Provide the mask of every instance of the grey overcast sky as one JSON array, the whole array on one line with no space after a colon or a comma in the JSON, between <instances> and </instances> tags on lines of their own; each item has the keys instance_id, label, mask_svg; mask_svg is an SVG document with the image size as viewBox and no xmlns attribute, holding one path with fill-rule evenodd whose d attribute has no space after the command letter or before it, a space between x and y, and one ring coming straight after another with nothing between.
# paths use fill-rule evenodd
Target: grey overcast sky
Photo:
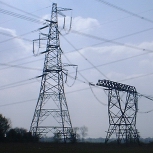
<instances>
[{"instance_id":1,"label":"grey overcast sky","mask_svg":"<svg viewBox=\"0 0 153 153\"><path fill-rule=\"evenodd\" d=\"M65 87L65 92L73 126L75 127L88 126L88 137L105 137L108 129L108 117L107 106L101 104L103 103L107 104L107 95L102 88L91 87L97 98L97 100L93 94L87 82L97 83L98 79L108 79L135 86L138 92L144 94L153 96L153 59L153 0L104 0L65 0L67 1L59 0L25 0L0 0L0 112L6 117L11 119L12 123L12 127L22 127L29 130L40 89L40 79L28 80L42 74L44 55L34 57L32 51L32 40L39 38L39 31L35 31L44 25L41 21L50 17L52 2L57 3L58 7L69 8L73 9L73 11L66 12L66 27L69 28L69 20L71 16L73 17L72 28L68 34L61 28L63 25L63 19L59 15L59 27L63 36L60 37L61 47L64 53L62 59L64 63L72 63L78 65L78 72L77 79L72 87L68 87L74 82L70 77ZM153 101L140 97L138 103L139 112L137 115L137 127L141 137L153 137L153 120L152 118L153 112L147 113L140 113L153 109ZM75 73L70 74L74 77Z\"/></svg>"}]
</instances>

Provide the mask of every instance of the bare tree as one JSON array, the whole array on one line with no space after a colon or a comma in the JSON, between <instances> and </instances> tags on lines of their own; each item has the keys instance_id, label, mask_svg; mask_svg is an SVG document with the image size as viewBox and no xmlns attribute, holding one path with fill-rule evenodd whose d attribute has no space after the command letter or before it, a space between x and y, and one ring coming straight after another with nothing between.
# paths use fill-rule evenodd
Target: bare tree
<instances>
[{"instance_id":1,"label":"bare tree","mask_svg":"<svg viewBox=\"0 0 153 153\"><path fill-rule=\"evenodd\" d=\"M55 133L54 132L54 137L53 138L55 143L57 143L61 142L62 137L61 139L61 133L59 132Z\"/></svg>"},{"instance_id":2,"label":"bare tree","mask_svg":"<svg viewBox=\"0 0 153 153\"><path fill-rule=\"evenodd\" d=\"M82 138L82 143L84 140L84 138L88 135L87 131L88 133L88 128L86 126L82 126L81 128L80 126L80 134Z\"/></svg>"},{"instance_id":3,"label":"bare tree","mask_svg":"<svg viewBox=\"0 0 153 153\"><path fill-rule=\"evenodd\" d=\"M75 132L76 137L76 141L78 141L80 139L79 128L80 127L74 127L73 130L74 134Z\"/></svg>"}]
</instances>

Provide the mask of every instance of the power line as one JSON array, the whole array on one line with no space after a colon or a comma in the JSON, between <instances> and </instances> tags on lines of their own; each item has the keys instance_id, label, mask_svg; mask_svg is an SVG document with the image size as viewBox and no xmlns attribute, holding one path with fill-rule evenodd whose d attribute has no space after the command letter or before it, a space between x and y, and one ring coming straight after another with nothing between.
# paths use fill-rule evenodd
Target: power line
<instances>
[{"instance_id":1,"label":"power line","mask_svg":"<svg viewBox=\"0 0 153 153\"><path fill-rule=\"evenodd\" d=\"M125 81L135 79L148 76L151 75L153 75L153 73L148 73L150 74L145 74L133 77L132 77L125 79L119 81Z\"/></svg>"},{"instance_id":2,"label":"power line","mask_svg":"<svg viewBox=\"0 0 153 153\"><path fill-rule=\"evenodd\" d=\"M111 40L112 41L121 39L131 36L139 34L145 32L149 32L147 31L153 30L152 26L151 28L146 29L132 33L127 35L116 38Z\"/></svg>"},{"instance_id":3,"label":"power line","mask_svg":"<svg viewBox=\"0 0 153 153\"><path fill-rule=\"evenodd\" d=\"M14 9L29 15L34 17L40 19L40 17L36 15L32 14L33 12L31 13L25 11L21 9L10 5L1 1L0 2L0 3ZM35 12L48 8L52 6L48 6L43 8L42 8L35 11L34 12Z\"/></svg>"},{"instance_id":4,"label":"power line","mask_svg":"<svg viewBox=\"0 0 153 153\"><path fill-rule=\"evenodd\" d=\"M26 67L18 65L13 65L4 63L0 63L0 65L5 66L13 67L17 68L26 69L40 71L42 71L42 69L36 68Z\"/></svg>"},{"instance_id":5,"label":"power line","mask_svg":"<svg viewBox=\"0 0 153 153\"><path fill-rule=\"evenodd\" d=\"M112 39L115 40L127 37L133 35L143 32L150 30L152 30L153 28L148 28L150 29L147 29L137 32L124 36L118 38ZM37 30L33 31L32 31L25 34L19 35L21 36L16 36L10 39L0 42L0 43L5 42L11 40L15 38L19 38L24 35L26 35L30 33L34 32ZM109 62L111 63L109 64L114 63L125 60L136 57L138 57L140 55L137 55L129 58L126 58L119 60L111 62ZM1 33L9 36L13 36L5 33ZM105 64L100 65L100 66L107 65L110 63L107 63ZM76 50L76 47L75 50L76 51L78 52L78 50L81 50L79 49ZM141 55L146 55L144 54L140 54L141 57ZM27 41L32 41L30 40L29 40ZM144 49L142 50L147 50L145 49ZM22 39L24 39L23 37ZM110 41L112 41L111 39ZM97 67L99 67L98 65ZM91 69L90 67L89 69Z\"/></svg>"},{"instance_id":6,"label":"power line","mask_svg":"<svg viewBox=\"0 0 153 153\"><path fill-rule=\"evenodd\" d=\"M148 30L140 31L142 32L150 30L152 30L152 28L150 29L146 29ZM130 36L141 32L138 32L133 34L127 35ZM122 37L116 39L119 39L124 38L128 36L124 36ZM145 50L147 49L142 49ZM15 38L16 38L16 37L15 36ZM5 39L5 41L6 41L6 40ZM28 41L29 41L29 40L28 39Z\"/></svg>"},{"instance_id":7,"label":"power line","mask_svg":"<svg viewBox=\"0 0 153 153\"><path fill-rule=\"evenodd\" d=\"M98 65L95 67L100 67L112 64L116 63L127 60L138 57L144 55L148 54L146 53L142 53L144 54L141 54L129 57L120 59L118 60L113 61L106 63ZM81 71L85 71L91 69L93 69L93 67L88 67L90 68L87 68L79 70L79 73Z\"/></svg>"},{"instance_id":8,"label":"power line","mask_svg":"<svg viewBox=\"0 0 153 153\"><path fill-rule=\"evenodd\" d=\"M145 32L153 29L153 28L148 28L150 29L147 29L140 31L130 34L116 38L112 40L106 40L106 42L110 42L111 41L120 39L134 35L139 34L143 32ZM21 36L29 34L30 33L37 31L37 30L34 31L32 31L25 34L21 34L23 35L13 37L13 38L5 40L1 42L0 43L2 43L16 38L21 39L28 41L32 41L24 38L21 38ZM1 32L0 33L4 35L11 36L12 37L12 35ZM105 43L103 42L104 43L100 43L93 45L91 46L93 46ZM141 48L142 51L143 49L143 51L148 49ZM127 45L123 44L121 44L125 46ZM75 32L77 32L76 30ZM127 47L129 47L128 45Z\"/></svg>"},{"instance_id":9,"label":"power line","mask_svg":"<svg viewBox=\"0 0 153 153\"><path fill-rule=\"evenodd\" d=\"M15 86L12 87L22 86L20 85L26 85L24 84L18 85L17 85L14 84L23 83L21 82L32 80L30 79L26 80L25 80L18 82L13 83L11 84L5 85L0 87L0 91L1 90L9 88L13 88L9 86L11 85L15 85ZM153 73L149 73L151 74L140 75L142 76L132 77L127 79L121 80L119 81L124 81L138 78L147 76L152 75L153 75ZM86 80L86 82L81 80L77 78L76 80L86 84L89 84L89 81L82 75L80 74L82 73L78 73ZM68 76L74 79L74 77L70 76L69 74ZM30 83L25 83L28 84ZM36 76L35 78L37 78ZM78 70L78 72L79 72L79 71ZM32 79L33 79L33 78L32 77Z\"/></svg>"},{"instance_id":10,"label":"power line","mask_svg":"<svg viewBox=\"0 0 153 153\"><path fill-rule=\"evenodd\" d=\"M87 60L87 59L86 58L86 60Z\"/></svg>"},{"instance_id":11,"label":"power line","mask_svg":"<svg viewBox=\"0 0 153 153\"><path fill-rule=\"evenodd\" d=\"M30 84L37 82L39 81L36 80L31 82L25 83L24 83L17 85L9 86L4 88L0 88L0 90L3 90L13 88L25 85Z\"/></svg>"},{"instance_id":12,"label":"power line","mask_svg":"<svg viewBox=\"0 0 153 153\"><path fill-rule=\"evenodd\" d=\"M28 83L25 83L25 82L33 80L39 78L39 76L32 78L20 81L8 84L1 86L0 85L0 90L9 89L7 88L12 88L24 85L31 83L29 84L36 82L36 80ZM22 84L21 85L21 83L22 83ZM19 84L19 85L18 86L18 84Z\"/></svg>"},{"instance_id":13,"label":"power line","mask_svg":"<svg viewBox=\"0 0 153 153\"><path fill-rule=\"evenodd\" d=\"M12 6L11 5L4 2L0 1L0 3L14 9L26 14L27 14L36 18L40 18L40 17L33 14L20 9L16 7Z\"/></svg>"},{"instance_id":14,"label":"power line","mask_svg":"<svg viewBox=\"0 0 153 153\"><path fill-rule=\"evenodd\" d=\"M73 91L67 92L65 93L68 94L69 94L82 91L87 90L89 90L89 88L92 92L94 96L97 100L97 101L101 103L101 104L106 106L107 104L104 103L99 100L91 88L92 87L88 88L85 88ZM10 105L18 104L19 103L24 103L22 102L15 102L17 103L13 103L4 105L0 105L0 107ZM149 113L153 111L153 110L148 110L150 111L140 112L139 110L139 113ZM1 89L0 90L6 89L9 88L13 88L11 87L6 87L6 86L9 86L7 85L6 84L5 88ZM84 83L89 84L85 82L84 81L77 79L78 80ZM25 84L20 84L21 85L12 86L14 87L18 86L25 85ZM19 81L21 82L16 82L18 83L23 82L25 81ZM12 84L8 84L10 85L14 85ZM147 96L142 95L145 97ZM30 83L30 84L32 83L30 81ZM26 83L27 84L29 84L29 83ZM96 85L95 87L97 87Z\"/></svg>"},{"instance_id":15,"label":"power line","mask_svg":"<svg viewBox=\"0 0 153 153\"><path fill-rule=\"evenodd\" d=\"M153 20L151 20L142 16L139 15L135 13L131 12L116 5L110 3L103 0L96 0L106 5L116 9L123 12L135 17L139 18L140 19L144 20L148 22L153 23Z\"/></svg>"},{"instance_id":16,"label":"power line","mask_svg":"<svg viewBox=\"0 0 153 153\"><path fill-rule=\"evenodd\" d=\"M108 42L122 46L128 47L131 48L138 50L150 52L153 52L153 50L146 49L134 46L122 43L116 41L103 38L99 37L93 35L80 32L73 30L71 32L81 35L87 37L95 39L106 42Z\"/></svg>"},{"instance_id":17,"label":"power line","mask_svg":"<svg viewBox=\"0 0 153 153\"><path fill-rule=\"evenodd\" d=\"M0 107L8 106L13 105L25 103L37 100L38 99L31 99L29 100L28 100L16 102L6 104L0 105ZM70 93L80 92L85 90L89 90L89 88L83 88L85 89L81 89L69 92L66 92L66 94L72 94Z\"/></svg>"},{"instance_id":18,"label":"power line","mask_svg":"<svg viewBox=\"0 0 153 153\"><path fill-rule=\"evenodd\" d=\"M21 68L26 69L36 70L40 70L42 69L27 67L21 67L20 65L28 64L31 63L36 62L42 60L43 60L43 58L38 60L37 60L23 63L18 65L12 65L4 63L0 63L0 65L7 66L9 67L1 68L0 70L1 70L13 67ZM96 66L94 66L98 68L99 67L108 65L119 62L130 59L138 57L146 54L147 53L142 53L144 54L141 54L125 58L110 62L102 64ZM79 72L84 71L91 69L94 69L94 67L90 67L88 68L79 70L78 73L88 82L90 81L87 81L85 77ZM64 55L66 54L63 54L65 58L69 61L69 63L71 63L70 60L68 60L68 58ZM146 74L148 75L152 75L152 73L150 74ZM17 61L12 61L15 62ZM139 77L141 77L140 75Z\"/></svg>"},{"instance_id":19,"label":"power line","mask_svg":"<svg viewBox=\"0 0 153 153\"><path fill-rule=\"evenodd\" d=\"M40 24L44 23L40 21L40 20L29 17L27 17L27 16L16 13L14 13L14 12L3 9L0 8L0 13L12 16L18 18L26 20L32 22Z\"/></svg>"},{"instance_id":20,"label":"power line","mask_svg":"<svg viewBox=\"0 0 153 153\"><path fill-rule=\"evenodd\" d=\"M6 65L7 67L2 68L0 70L4 70L4 69L12 68L12 67L23 68L23 69L31 69L32 70L33 69L33 70L39 70L39 69L36 68L31 68L31 67L21 67L20 65L25 65L25 64L33 63L44 59L44 58L33 61L29 61L29 62L21 63L17 65L10 65L10 64L6 64L4 63L4 64L2 64L2 65ZM16 62L16 61L15 62ZM11 62L10 62L11 63ZM1 64L0 65L1 65ZM40 70L41 70L41 69Z\"/></svg>"},{"instance_id":21,"label":"power line","mask_svg":"<svg viewBox=\"0 0 153 153\"><path fill-rule=\"evenodd\" d=\"M90 89L93 95L100 104L104 105L104 106L109 106L98 99L98 97L95 95L94 91L92 90L91 85L89 84L89 88L84 88L85 89L75 90L76 91L68 92L70 94L70 93L79 92L79 91L88 90ZM152 100L153 101L153 97L150 98L150 96L142 95L142 94L138 93L139 96L142 96L150 100ZM153 109L146 111L143 112L142 111L138 111L138 113L144 114L144 113L149 113L153 111ZM95 86L95 85L94 86L95 88L99 88L98 86ZM82 80L81 82L88 84L87 82L83 82ZM78 79L77 79L78 80ZM80 80L79 81L80 81ZM104 89L103 90L104 90Z\"/></svg>"},{"instance_id":22,"label":"power line","mask_svg":"<svg viewBox=\"0 0 153 153\"><path fill-rule=\"evenodd\" d=\"M112 41L120 39L135 35L145 32L152 30L153 30L153 28L149 28L147 29L146 29L132 33L127 35L116 38L111 40L103 38L98 38L100 37L95 36L80 32L81 31L71 30L72 33L76 33L84 36L96 39L104 41L103 43L109 42L115 43L116 44L123 45L127 47L131 47L129 48L133 47L132 48L135 46L130 46L128 45L126 46L126 44L123 44L119 42L114 42ZM23 34L22 34L19 36L14 36L13 39L16 38L22 39L27 41L31 41L31 40L23 38L20 37L37 31L39 30L34 30L27 33ZM4 35L10 36L12 37L12 35L1 32L0 33ZM148 49L140 48L138 49L142 50L146 50ZM5 42L11 40L12 38L11 39L3 41ZM153 50L149 50L147 51L151 51ZM102 44L102 43L98 43L101 44ZM2 43L1 41L0 43ZM96 45L98 45L97 43Z\"/></svg>"},{"instance_id":23,"label":"power line","mask_svg":"<svg viewBox=\"0 0 153 153\"><path fill-rule=\"evenodd\" d=\"M89 82L89 86L92 93L96 99L99 103L105 106L108 106L108 104L106 104L99 100L97 96L95 94Z\"/></svg>"},{"instance_id":24,"label":"power line","mask_svg":"<svg viewBox=\"0 0 153 153\"><path fill-rule=\"evenodd\" d=\"M152 112L153 110L152 108L151 110L145 111L138 111L138 113L142 114L146 114Z\"/></svg>"},{"instance_id":25,"label":"power line","mask_svg":"<svg viewBox=\"0 0 153 153\"><path fill-rule=\"evenodd\" d=\"M149 100L153 101L153 97L142 94L138 93L139 96L142 97L149 99ZM153 110L152 108L151 110L145 111L138 111L138 113L142 114L146 114L152 112Z\"/></svg>"},{"instance_id":26,"label":"power line","mask_svg":"<svg viewBox=\"0 0 153 153\"><path fill-rule=\"evenodd\" d=\"M73 91L67 92L65 93L68 94L75 93L76 92L80 92L85 90L89 90L89 89L93 92L92 93L96 99L99 103L105 106L109 106L108 105L100 101L95 94L92 89L89 83L89 86L90 88L85 88ZM38 99L30 99L32 100L28 100L17 102L11 103L0 105L0 107L8 106L13 105L24 103L30 102ZM138 113L142 114L146 114L152 112L153 110L152 108L151 110L145 111L138 111ZM139 95L146 97L144 98L149 97L141 94ZM97 86L94 87L99 88Z\"/></svg>"},{"instance_id":27,"label":"power line","mask_svg":"<svg viewBox=\"0 0 153 153\"><path fill-rule=\"evenodd\" d=\"M129 57L118 60L103 64L96 66L93 68L102 66L106 65L111 64L122 61L126 60L140 56L147 54L148 53L145 53L141 54ZM152 30L153 28L149 28L151 29L147 29L142 31L140 31L132 34L126 35L129 36L143 32L148 30ZM129 79L132 79L142 77L150 75L152 75L152 72L151 74L141 75L143 76L133 77ZM127 36L123 36L115 39L120 39L124 37L125 37ZM87 70L92 68L86 68L88 69L79 70L82 71ZM141 50L145 51L148 49L142 49L141 47ZM75 47L75 51L79 51L76 49ZM147 50L150 51L152 52L152 50ZM111 41L110 39L109 41ZM124 81L123 79L122 81Z\"/></svg>"},{"instance_id":28,"label":"power line","mask_svg":"<svg viewBox=\"0 0 153 153\"><path fill-rule=\"evenodd\" d=\"M15 83L12 83L7 85L4 85L4 86L0 86L0 90L7 89L7 88L11 88L10 86L14 85L34 79L38 78L39 76L38 77L35 77L30 79L27 79L27 80L22 80L23 81L15 82ZM143 76L133 77L133 78L130 78L128 80L132 79L139 78L139 77L145 77L145 76L152 75L153 73L141 76ZM86 84L89 85L89 81L86 82L77 78L76 80L80 82L81 82ZM91 89L90 88L86 88L81 90ZM74 79L75 78L69 75L68 76ZM20 85L15 86L15 87L20 86ZM21 84L21 85L25 85L25 84ZM121 81L124 81L124 80L121 80ZM29 84L29 83L26 83L26 84ZM79 90L76 90L76 91L79 91ZM74 90L73 92L75 92ZM69 93L71 93L70 91ZM30 82L30 83L32 83ZM127 79L126 79L127 80ZM14 87L14 86L13 86ZM96 86L95 86L96 87Z\"/></svg>"},{"instance_id":29,"label":"power line","mask_svg":"<svg viewBox=\"0 0 153 153\"><path fill-rule=\"evenodd\" d=\"M110 41L115 40L116 40L127 37L134 35L139 34L143 32L150 31L148 30L153 30L153 28L148 28L150 29L147 29L140 31L130 34L123 36L110 40ZM16 36L8 40L6 40L3 42L11 40L15 38L24 39L22 40L32 41L24 38L21 38L21 36L25 35L30 33L28 32L28 33L20 35L20 36ZM12 36L12 35L6 33L0 32L0 33L5 35L13 37ZM95 44L90 46L87 47L89 47L99 45L104 43L106 42L102 42L102 43ZM77 52L77 50L79 50L84 49L84 48L80 48L80 49L75 50L72 52ZM65 54L69 53L73 53L71 52L73 51L69 52L65 53ZM140 54L140 56L143 55L145 54ZM32 33L33 31L29 32ZM135 57L137 56L132 56ZM86 48L87 48L86 46L85 49ZM146 50L145 48L144 50Z\"/></svg>"},{"instance_id":30,"label":"power line","mask_svg":"<svg viewBox=\"0 0 153 153\"><path fill-rule=\"evenodd\" d=\"M112 40L111 41L123 38L131 36L137 34L148 31L153 29L153 28L148 28L150 29L147 29L137 32L127 35L117 38ZM27 41L32 41L24 38L23 38L21 38ZM10 34L7 34L3 33L3 34L8 36ZM73 29L73 32L80 32L78 31L74 31ZM105 40L109 42L110 40ZM25 35L24 33L22 36ZM38 15L37 17L39 18ZM28 12L27 11L27 13L28 13ZM1 33L2 35L2 32ZM31 33L31 32L30 31L30 33ZM91 38L91 35L90 36ZM19 36L18 37L19 39ZM93 37L93 36L92 35L92 37ZM15 38L16 38L16 37L15 36ZM101 37L101 39L102 39L102 38Z\"/></svg>"},{"instance_id":31,"label":"power line","mask_svg":"<svg viewBox=\"0 0 153 153\"><path fill-rule=\"evenodd\" d=\"M19 39L23 39L27 41L31 41L32 42L31 40L24 38L20 38L23 36L33 33L38 31L40 29L36 29L38 30L35 30L22 34L18 36L13 36L9 39L1 41L0 43L3 43L17 38ZM6 34L9 36L12 36L8 34ZM4 34L4 33L3 32L3 34Z\"/></svg>"},{"instance_id":32,"label":"power line","mask_svg":"<svg viewBox=\"0 0 153 153\"><path fill-rule=\"evenodd\" d=\"M81 76L82 77L83 77L86 82L90 82L78 71L77 71ZM70 64L72 63L70 61L65 54L63 54L66 59L67 59Z\"/></svg>"},{"instance_id":33,"label":"power line","mask_svg":"<svg viewBox=\"0 0 153 153\"><path fill-rule=\"evenodd\" d=\"M28 56L26 57L25 57L18 59L8 62L6 63L12 63L23 60L33 57L34 56Z\"/></svg>"},{"instance_id":34,"label":"power line","mask_svg":"<svg viewBox=\"0 0 153 153\"><path fill-rule=\"evenodd\" d=\"M81 89L68 92L65 93L68 94L69 94L82 91L91 89L89 88L85 88Z\"/></svg>"},{"instance_id":35,"label":"power line","mask_svg":"<svg viewBox=\"0 0 153 153\"><path fill-rule=\"evenodd\" d=\"M10 103L1 105L0 106L1 107L13 105L24 103L30 102L38 99L31 99L29 100L28 100L17 102ZM89 90L89 88L83 88L85 89L81 89L69 92L66 92L66 94L70 94L76 92L84 91L85 90Z\"/></svg>"},{"instance_id":36,"label":"power line","mask_svg":"<svg viewBox=\"0 0 153 153\"><path fill-rule=\"evenodd\" d=\"M73 91L67 92L65 93L68 94L75 93L76 92L80 92L85 90L89 90L89 89L93 92L92 93L96 99L99 103L105 106L109 106L108 105L100 101L95 94L92 89L90 85L89 86L90 88L85 88ZM38 100L36 99L29 99L31 100L27 100L18 102L11 103L0 105L0 107L3 107L12 105L21 104L33 101ZM153 110L152 108L151 110L145 111L138 111L138 113L142 114L146 114L152 112Z\"/></svg>"},{"instance_id":37,"label":"power line","mask_svg":"<svg viewBox=\"0 0 153 153\"><path fill-rule=\"evenodd\" d=\"M129 16L127 16L120 18L108 21L105 22L100 24L100 26L103 25L114 22L119 21L123 19L125 19L131 17L131 15ZM97 27L97 25L93 26L89 28L85 28L78 31L84 31L84 30ZM141 12L138 13L144 13L150 11L152 11L153 9L151 9Z\"/></svg>"},{"instance_id":38,"label":"power line","mask_svg":"<svg viewBox=\"0 0 153 153\"><path fill-rule=\"evenodd\" d=\"M89 84L89 81L86 78L85 79L87 82L84 81L77 78L76 80L80 82L85 83L85 84ZM130 79L135 79L135 78L144 77L144 76L152 75L153 73L141 76L143 76L132 77L128 79L129 81ZM73 93L74 92L80 91L80 90L76 90L71 92L67 92L67 93ZM84 89L81 89L81 92L82 90L87 90L91 88L84 88ZM37 78L37 77L26 80L25 81L31 80ZM68 77L71 77L71 78L76 79L68 74ZM24 81L20 81L20 82L13 83L13 84L20 83L20 82L24 82ZM6 86L12 85L12 84L9 84L9 85L5 85L4 88ZM121 81L124 81L124 80L121 80ZM99 87L95 86L96 87L99 88ZM144 97L146 97L143 95ZM127 80L127 79L126 79ZM1 88L1 87L0 87ZM1 90L1 89L0 89ZM148 96L147 97L148 97Z\"/></svg>"},{"instance_id":39,"label":"power line","mask_svg":"<svg viewBox=\"0 0 153 153\"><path fill-rule=\"evenodd\" d=\"M105 106L106 106L108 105L104 103L99 100L93 91L91 86L90 85L89 81L80 73L80 71L77 72L84 78L85 81L86 79L86 82L79 80L80 81L84 83L89 84L89 87L91 88L86 88L81 90L77 90L72 92L68 92L71 93L84 90L90 89L92 93L96 99L99 103ZM67 62L71 63L69 59L65 56L65 58L69 61ZM68 76L72 78L74 77ZM78 80L78 79L77 78L77 80Z\"/></svg>"},{"instance_id":40,"label":"power line","mask_svg":"<svg viewBox=\"0 0 153 153\"><path fill-rule=\"evenodd\" d=\"M8 106L13 105L24 103L30 102L38 99L31 99L29 100L28 100L16 102L6 104L0 105L0 107Z\"/></svg>"},{"instance_id":41,"label":"power line","mask_svg":"<svg viewBox=\"0 0 153 153\"><path fill-rule=\"evenodd\" d=\"M33 41L25 38L21 38L20 36L12 36L11 34L3 33L5 32L0 32L1 35L3 35L11 37L11 39L5 40L0 42L1 43L11 40L15 38L24 40L30 42L31 42ZM26 35L29 34L29 31L28 33L22 35ZM32 33L31 31L30 34L31 33Z\"/></svg>"},{"instance_id":42,"label":"power line","mask_svg":"<svg viewBox=\"0 0 153 153\"><path fill-rule=\"evenodd\" d=\"M106 63L96 66L97 67L99 67L111 64L119 62L130 59L138 57L144 55L148 54L148 51L147 53L143 53L143 54L136 55L129 57L125 58L110 62ZM150 29L147 29L133 33L123 36L110 40L108 41L112 41L120 39L134 35L142 33L148 31L153 30L153 28L148 28ZM104 42L96 44L89 46L87 47L89 47L101 44L106 43ZM87 68L82 70L78 70L80 71L89 70L87 69L92 69L93 67L89 68ZM83 49L85 48L82 48L78 49L76 51L76 49L72 52L74 52L75 52L79 50ZM141 48L143 51L148 49ZM71 52L68 52L64 54L71 53L73 53ZM151 51L150 49L149 51Z\"/></svg>"},{"instance_id":43,"label":"power line","mask_svg":"<svg viewBox=\"0 0 153 153\"><path fill-rule=\"evenodd\" d=\"M91 65L101 74L106 78L108 79L109 78L100 71L100 70L95 67L95 65L90 62L85 56L76 49L72 43L69 42L71 41L68 41L62 34L63 38L68 42L66 43L70 44L82 57Z\"/></svg>"}]
</instances>

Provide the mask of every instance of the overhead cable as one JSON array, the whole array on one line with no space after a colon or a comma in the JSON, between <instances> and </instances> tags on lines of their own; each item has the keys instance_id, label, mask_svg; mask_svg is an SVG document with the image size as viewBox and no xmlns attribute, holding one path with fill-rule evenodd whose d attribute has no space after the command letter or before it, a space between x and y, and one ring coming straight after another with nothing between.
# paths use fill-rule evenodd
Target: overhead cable
<instances>
[{"instance_id":1,"label":"overhead cable","mask_svg":"<svg viewBox=\"0 0 153 153\"><path fill-rule=\"evenodd\" d=\"M95 94L91 86L94 86L89 83L89 86L92 93L96 99L99 103L105 106L107 106L109 105L102 102L102 101L98 99L98 98Z\"/></svg>"},{"instance_id":2,"label":"overhead cable","mask_svg":"<svg viewBox=\"0 0 153 153\"><path fill-rule=\"evenodd\" d=\"M68 42L66 43L70 44L82 57L91 65L101 74L106 78L108 79L108 77L104 74L93 64L80 52L78 51L70 41L67 40L69 39L66 39L62 34L63 38Z\"/></svg>"},{"instance_id":3,"label":"overhead cable","mask_svg":"<svg viewBox=\"0 0 153 153\"><path fill-rule=\"evenodd\" d=\"M5 65L7 67L1 68L0 70L5 70L5 69L12 68L12 67L15 67L15 68L21 68L21 69L30 69L30 70L41 70L41 69L37 69L38 68L24 67L23 66L21 67L21 65L25 65L25 64L33 63L44 59L44 58L41 59L35 60L34 61L28 61L28 62L21 63L17 65L10 65L10 64L6 64L6 63L4 63L2 64L3 67ZM15 61L16 62L17 60ZM11 62L10 62L11 63ZM0 65L1 65L1 64Z\"/></svg>"},{"instance_id":4,"label":"overhead cable","mask_svg":"<svg viewBox=\"0 0 153 153\"><path fill-rule=\"evenodd\" d=\"M0 1L0 3L4 5L19 11L23 13L27 14L36 18L40 18L40 17L33 14L20 9L20 8L15 7L11 5L4 2Z\"/></svg>"},{"instance_id":5,"label":"overhead cable","mask_svg":"<svg viewBox=\"0 0 153 153\"><path fill-rule=\"evenodd\" d=\"M77 71L86 82L90 82L79 72L81 71ZM70 61L65 54L63 54L66 59L67 59L70 64L72 63ZM76 79L75 78L75 80L76 80Z\"/></svg>"},{"instance_id":6,"label":"overhead cable","mask_svg":"<svg viewBox=\"0 0 153 153\"><path fill-rule=\"evenodd\" d=\"M37 79L38 77L34 77L34 78L26 79L26 80L22 80L23 81L13 82L14 83L6 84L6 85L0 86L0 90L8 89L8 88L14 88L14 87L18 87L19 86L25 85L30 83L30 84L36 82L37 80L34 79ZM32 80L32 82L29 82L30 81ZM28 82L28 83L25 83ZM33 81L34 80L34 81Z\"/></svg>"},{"instance_id":7,"label":"overhead cable","mask_svg":"<svg viewBox=\"0 0 153 153\"><path fill-rule=\"evenodd\" d=\"M149 52L153 52L153 50L145 49L146 48L141 48L139 47L126 44L111 40L99 37L91 35L92 34L88 34L73 30L71 32L78 34L83 36L88 37L102 41L107 42L113 43L118 45L127 47L132 48L138 50L144 51L147 52L145 51Z\"/></svg>"},{"instance_id":8,"label":"overhead cable","mask_svg":"<svg viewBox=\"0 0 153 153\"><path fill-rule=\"evenodd\" d=\"M39 29L35 30L22 34L18 36L13 36L9 39L1 41L0 43L3 43L17 38L19 39L23 39L27 41L31 41L32 43L32 41L28 39L22 38L21 37L26 35L39 31L37 30ZM2 35L2 32L1 33ZM4 33L3 32L3 34L4 34ZM9 35L9 34L8 33L8 35Z\"/></svg>"},{"instance_id":9,"label":"overhead cable","mask_svg":"<svg viewBox=\"0 0 153 153\"><path fill-rule=\"evenodd\" d=\"M0 105L0 107L8 106L13 105L19 104L23 103L21 104L29 102L36 100L37 99L31 99L29 100L20 101L18 102L8 103Z\"/></svg>"},{"instance_id":10,"label":"overhead cable","mask_svg":"<svg viewBox=\"0 0 153 153\"><path fill-rule=\"evenodd\" d=\"M37 68L26 67L18 65L13 65L4 63L0 63L0 65L5 66L13 67L17 68L26 69L39 71L43 71L41 70L43 69Z\"/></svg>"},{"instance_id":11,"label":"overhead cable","mask_svg":"<svg viewBox=\"0 0 153 153\"><path fill-rule=\"evenodd\" d=\"M108 2L104 0L96 0L106 5L116 9L123 12L135 17L136 17L143 20L148 22L153 23L153 20L151 20L147 18L144 17L132 12L122 8L118 6Z\"/></svg>"},{"instance_id":12,"label":"overhead cable","mask_svg":"<svg viewBox=\"0 0 153 153\"><path fill-rule=\"evenodd\" d=\"M127 78L128 79L119 80L121 83L121 81L125 81L135 79L148 76L153 75L153 73L148 73L150 74L145 74L133 77Z\"/></svg>"},{"instance_id":13,"label":"overhead cable","mask_svg":"<svg viewBox=\"0 0 153 153\"><path fill-rule=\"evenodd\" d=\"M45 23L41 21L37 19L36 19L23 15L16 13L15 13L11 11L10 11L0 8L0 13L12 16L18 18L22 19L36 23L40 24Z\"/></svg>"}]
</instances>

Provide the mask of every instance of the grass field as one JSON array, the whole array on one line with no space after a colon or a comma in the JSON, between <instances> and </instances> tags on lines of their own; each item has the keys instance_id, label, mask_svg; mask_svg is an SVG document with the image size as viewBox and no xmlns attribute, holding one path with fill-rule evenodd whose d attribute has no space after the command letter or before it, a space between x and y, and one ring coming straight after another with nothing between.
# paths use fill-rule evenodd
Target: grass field
<instances>
[{"instance_id":1,"label":"grass field","mask_svg":"<svg viewBox=\"0 0 153 153\"><path fill-rule=\"evenodd\" d=\"M101 144L84 143L80 144L62 144L44 143L1 143L0 146L0 153L153 153L153 144L134 145L130 146L110 144L109 145Z\"/></svg>"}]
</instances>

